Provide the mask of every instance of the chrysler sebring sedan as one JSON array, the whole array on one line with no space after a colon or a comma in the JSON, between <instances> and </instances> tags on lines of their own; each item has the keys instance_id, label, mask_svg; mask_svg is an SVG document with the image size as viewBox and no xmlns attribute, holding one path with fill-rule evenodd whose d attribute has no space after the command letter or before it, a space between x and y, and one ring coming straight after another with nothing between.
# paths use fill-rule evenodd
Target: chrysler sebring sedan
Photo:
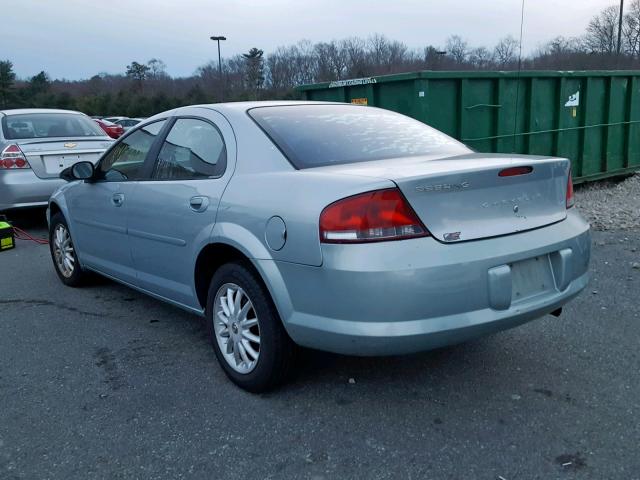
<instances>
[{"instance_id":1,"label":"chrysler sebring sedan","mask_svg":"<svg viewBox=\"0 0 640 480\"><path fill-rule=\"evenodd\" d=\"M49 109L17 109L0 111L0 211L28 207L46 206L50 196L64 182L58 177L61 171L79 161L90 161L95 163L111 144L112 140L87 116L79 112Z\"/></svg>"},{"instance_id":2,"label":"chrysler sebring sedan","mask_svg":"<svg viewBox=\"0 0 640 480\"><path fill-rule=\"evenodd\" d=\"M263 391L284 380L292 364L296 345L352 355L397 355L432 349L509 328L550 313L559 315L561 307L587 286L590 249L589 227L573 206L573 192L568 159L550 157L476 153L446 135L406 116L372 107L316 102L253 102L182 107L147 119L116 142L95 166L90 162L78 163L61 174L69 182L57 190L49 202L50 245L54 266L64 285L79 286L92 271L204 317L215 354L229 378L247 391Z\"/></svg>"}]
</instances>

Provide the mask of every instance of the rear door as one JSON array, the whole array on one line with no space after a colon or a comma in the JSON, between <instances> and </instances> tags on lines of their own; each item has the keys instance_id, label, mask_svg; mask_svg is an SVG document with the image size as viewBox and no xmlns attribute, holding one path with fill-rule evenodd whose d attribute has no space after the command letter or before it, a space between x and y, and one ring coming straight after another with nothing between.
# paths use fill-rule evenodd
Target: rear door
<instances>
[{"instance_id":1,"label":"rear door","mask_svg":"<svg viewBox=\"0 0 640 480\"><path fill-rule=\"evenodd\" d=\"M230 125L223 116L210 110L194 109L194 116L175 118L159 150L150 180L140 182L129 203L129 225L128 229L132 254L138 277L138 285L151 292L191 308L199 308L194 286L194 265L199 251L208 242L215 222L219 201L233 171L236 153L235 139Z\"/></svg>"},{"instance_id":2,"label":"rear door","mask_svg":"<svg viewBox=\"0 0 640 480\"><path fill-rule=\"evenodd\" d=\"M82 264L126 282L135 284L136 275L133 266L127 232L130 200L152 157L155 141L165 124L165 119L145 126L120 140L105 156L99 164L97 174L98 180L90 183L82 182L67 190L66 196L72 222L74 240Z\"/></svg>"}]
</instances>

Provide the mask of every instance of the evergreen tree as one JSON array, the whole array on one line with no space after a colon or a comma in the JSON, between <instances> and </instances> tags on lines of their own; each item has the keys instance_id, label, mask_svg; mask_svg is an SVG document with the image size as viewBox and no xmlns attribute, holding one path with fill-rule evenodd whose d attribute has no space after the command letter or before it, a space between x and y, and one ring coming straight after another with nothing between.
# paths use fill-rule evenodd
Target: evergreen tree
<instances>
[{"instance_id":1,"label":"evergreen tree","mask_svg":"<svg viewBox=\"0 0 640 480\"><path fill-rule=\"evenodd\" d=\"M11 61L7 60L3 61L0 61L0 105L2 108L6 108L10 106L14 97L13 88L16 76L13 70L13 65Z\"/></svg>"},{"instance_id":2,"label":"evergreen tree","mask_svg":"<svg viewBox=\"0 0 640 480\"><path fill-rule=\"evenodd\" d=\"M264 67L263 50L254 47L247 53L242 55L245 61L246 67L245 79L247 84L248 89L254 93L254 98L258 99L258 91L263 85L265 80Z\"/></svg>"},{"instance_id":3,"label":"evergreen tree","mask_svg":"<svg viewBox=\"0 0 640 480\"><path fill-rule=\"evenodd\" d=\"M144 86L144 82L146 81L149 75L151 68L147 65L138 63L137 61L133 61L130 65L127 66L126 75L132 79L138 91L142 91Z\"/></svg>"}]
</instances>

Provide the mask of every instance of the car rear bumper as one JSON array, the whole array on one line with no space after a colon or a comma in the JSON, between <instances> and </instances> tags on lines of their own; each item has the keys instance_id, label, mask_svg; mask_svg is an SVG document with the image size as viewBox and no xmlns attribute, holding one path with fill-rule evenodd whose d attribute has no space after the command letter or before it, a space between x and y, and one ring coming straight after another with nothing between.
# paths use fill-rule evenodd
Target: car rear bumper
<instances>
[{"instance_id":1,"label":"car rear bumper","mask_svg":"<svg viewBox=\"0 0 640 480\"><path fill-rule=\"evenodd\" d=\"M0 211L12 209L34 207L46 206L51 195L59 186L67 183L59 178L45 179L38 178L31 169L25 169L23 170L10 170L0 171Z\"/></svg>"},{"instance_id":2,"label":"car rear bumper","mask_svg":"<svg viewBox=\"0 0 640 480\"><path fill-rule=\"evenodd\" d=\"M323 245L323 266L313 267L274 261L280 278L269 285L288 332L294 341L303 346L352 355L389 355L410 353L456 343L518 325L558 309L579 293L588 284L588 265L590 254L590 234L588 225L573 208L565 220L543 228L507 236L453 244L442 244L431 238L356 245ZM532 285L531 281L540 279L522 267L539 261L549 276L539 281L543 285Z\"/></svg>"}]
</instances>

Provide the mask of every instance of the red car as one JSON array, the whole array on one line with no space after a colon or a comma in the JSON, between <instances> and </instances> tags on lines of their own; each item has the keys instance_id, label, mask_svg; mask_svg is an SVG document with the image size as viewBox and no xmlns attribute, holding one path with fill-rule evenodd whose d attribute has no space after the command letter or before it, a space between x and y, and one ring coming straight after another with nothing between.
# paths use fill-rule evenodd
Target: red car
<instances>
[{"instance_id":1,"label":"red car","mask_svg":"<svg viewBox=\"0 0 640 480\"><path fill-rule=\"evenodd\" d=\"M124 128L120 125L105 120L99 119L94 119L95 122L112 138L116 139L120 137L124 132Z\"/></svg>"}]
</instances>

